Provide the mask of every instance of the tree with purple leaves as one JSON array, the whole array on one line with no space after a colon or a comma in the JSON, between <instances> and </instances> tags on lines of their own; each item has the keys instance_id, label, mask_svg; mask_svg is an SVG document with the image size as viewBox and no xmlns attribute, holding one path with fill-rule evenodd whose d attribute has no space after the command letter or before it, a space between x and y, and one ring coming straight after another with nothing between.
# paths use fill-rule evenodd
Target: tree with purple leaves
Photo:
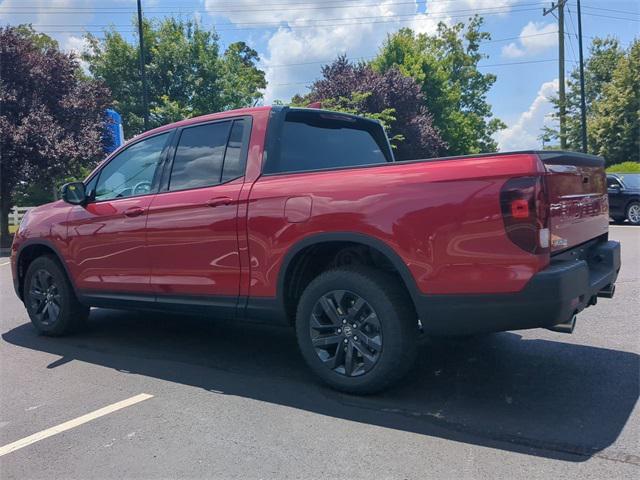
<instances>
[{"instance_id":1,"label":"tree with purple leaves","mask_svg":"<svg viewBox=\"0 0 640 480\"><path fill-rule=\"evenodd\" d=\"M437 128L433 126L432 117L423 105L420 87L412 78L403 75L396 69L389 69L381 73L374 71L369 65L362 63L355 64L348 61L345 56L340 56L332 64L324 66L322 70L322 78L312 84L310 93L303 97L298 95L292 99L292 104L304 106L312 102L321 102L323 108L357 114L379 120L384 124L398 160L437 156L446 149L446 145L442 139Z\"/></svg>"},{"instance_id":2,"label":"tree with purple leaves","mask_svg":"<svg viewBox=\"0 0 640 480\"><path fill-rule=\"evenodd\" d=\"M105 109L110 103L109 90L101 83L85 77L74 55L61 52L54 40L42 34L36 34L30 27L0 27L0 242L3 248L9 246L11 240L8 227L8 215L17 189L20 185L36 183L54 188L55 180L75 175L96 163L101 156Z\"/></svg>"}]
</instances>

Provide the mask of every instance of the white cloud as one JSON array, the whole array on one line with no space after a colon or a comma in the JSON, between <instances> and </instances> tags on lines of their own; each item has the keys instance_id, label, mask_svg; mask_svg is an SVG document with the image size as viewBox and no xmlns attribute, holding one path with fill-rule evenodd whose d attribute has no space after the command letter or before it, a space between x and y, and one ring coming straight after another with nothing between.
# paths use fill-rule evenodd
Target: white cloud
<instances>
[{"instance_id":1,"label":"white cloud","mask_svg":"<svg viewBox=\"0 0 640 480\"><path fill-rule=\"evenodd\" d=\"M99 5L93 0L30 0L28 10L24 5L23 0L0 0L0 23L9 25L32 24L34 30L42 32L57 40L61 49L79 54L86 48L86 43L82 37L83 25L89 26L92 22L109 23L114 20L107 14L96 15L91 9ZM120 6L130 6L130 2L126 0L110 0ZM68 28L76 31L63 31L66 25L74 25ZM147 0L148 4L155 0Z\"/></svg>"},{"instance_id":2,"label":"white cloud","mask_svg":"<svg viewBox=\"0 0 640 480\"><path fill-rule=\"evenodd\" d=\"M540 148L541 142L538 138L541 133L542 127L551 123L550 115L553 110L549 98L556 94L558 87L558 78L552 81L543 83L528 110L520 114L516 122L511 126L494 134L494 138L498 143L500 151L527 150L525 149Z\"/></svg>"},{"instance_id":3,"label":"white cloud","mask_svg":"<svg viewBox=\"0 0 640 480\"><path fill-rule=\"evenodd\" d=\"M553 23L546 24L539 22L534 22L530 21L522 30L517 42L512 42L502 48L502 55L507 58L518 58L537 54L557 45L557 26Z\"/></svg>"},{"instance_id":4,"label":"white cloud","mask_svg":"<svg viewBox=\"0 0 640 480\"><path fill-rule=\"evenodd\" d=\"M261 67L265 70L268 83L264 101L267 105L275 99L288 101L294 93L303 93L319 74L322 63L328 63L338 55L345 54L351 59L368 58L374 56L387 34L403 27L409 27L421 33L433 33L439 21L450 23L455 15L455 21L464 20L459 15L467 16L472 9L497 8L506 13L515 0L492 0L426 1L426 12L416 3L400 2L396 0L383 0L374 5L370 2L358 7L353 4L348 8L338 2L332 2L329 7L323 0L301 3L295 0L281 0L278 5L271 8L257 7L255 0L236 0L232 7L222 6L215 0L203 0L207 14L217 20L225 18L240 27L259 26L270 27L266 42L266 51L260 52L262 59Z\"/></svg>"},{"instance_id":5,"label":"white cloud","mask_svg":"<svg viewBox=\"0 0 640 480\"><path fill-rule=\"evenodd\" d=\"M5 0L0 2L0 22L12 25L27 24L32 24L34 29L42 32L57 40L61 49L68 52L73 52L78 56L86 47L86 43L79 33L73 32L62 32L60 27L50 27L50 25L61 25L68 24L77 25L90 24L94 14L83 9L96 5L90 0L55 0L41 1L34 0L29 2L30 6L26 13L17 13L25 10L22 0ZM80 62L85 71L87 66Z\"/></svg>"}]
</instances>

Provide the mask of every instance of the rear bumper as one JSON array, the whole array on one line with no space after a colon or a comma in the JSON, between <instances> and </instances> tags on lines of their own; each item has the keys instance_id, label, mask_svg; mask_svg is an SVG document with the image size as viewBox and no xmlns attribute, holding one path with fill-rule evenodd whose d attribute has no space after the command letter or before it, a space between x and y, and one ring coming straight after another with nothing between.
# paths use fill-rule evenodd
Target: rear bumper
<instances>
[{"instance_id":1,"label":"rear bumper","mask_svg":"<svg viewBox=\"0 0 640 480\"><path fill-rule=\"evenodd\" d=\"M612 241L599 241L570 251L553 258L550 266L533 277L522 291L510 294L452 295L420 295L415 303L426 334L434 335L464 335L480 333L535 328L547 328L566 322L575 314L594 303L599 291L614 285L620 268L620 243Z\"/></svg>"}]
</instances>

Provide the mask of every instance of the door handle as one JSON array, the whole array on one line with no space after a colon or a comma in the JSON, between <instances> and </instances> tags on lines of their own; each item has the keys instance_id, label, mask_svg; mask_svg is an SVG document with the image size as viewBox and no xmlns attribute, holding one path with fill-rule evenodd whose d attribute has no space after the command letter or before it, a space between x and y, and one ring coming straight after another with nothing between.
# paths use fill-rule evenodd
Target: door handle
<instances>
[{"instance_id":1,"label":"door handle","mask_svg":"<svg viewBox=\"0 0 640 480\"><path fill-rule=\"evenodd\" d=\"M141 215L144 214L144 209L140 207L132 207L124 211L124 215L128 217L136 217Z\"/></svg>"},{"instance_id":2,"label":"door handle","mask_svg":"<svg viewBox=\"0 0 640 480\"><path fill-rule=\"evenodd\" d=\"M211 199L206 202L207 206L212 207L214 207L226 205L230 205L233 201L233 199L229 197L216 197Z\"/></svg>"}]
</instances>

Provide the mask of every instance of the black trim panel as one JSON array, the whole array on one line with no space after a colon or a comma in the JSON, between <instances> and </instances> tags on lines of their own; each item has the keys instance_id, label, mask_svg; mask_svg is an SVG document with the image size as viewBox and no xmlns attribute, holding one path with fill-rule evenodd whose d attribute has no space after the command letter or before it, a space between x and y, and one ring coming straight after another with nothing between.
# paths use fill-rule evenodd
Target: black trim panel
<instances>
[{"instance_id":1,"label":"black trim panel","mask_svg":"<svg viewBox=\"0 0 640 480\"><path fill-rule=\"evenodd\" d=\"M262 323L289 325L285 312L280 301L277 297L245 297L241 299L244 306L244 312L240 312L240 318L244 318L249 321L254 321Z\"/></svg>"},{"instance_id":2,"label":"black trim panel","mask_svg":"<svg viewBox=\"0 0 640 480\"><path fill-rule=\"evenodd\" d=\"M576 313L589 306L591 298L606 286L615 283L620 267L620 243L612 241L605 241L593 246L586 253L582 252L573 259L553 259L551 266L535 275L521 292L509 294L446 295L419 295L415 304L425 332L432 335L465 335L481 333L536 328L547 328L567 321Z\"/></svg>"},{"instance_id":3,"label":"black trim panel","mask_svg":"<svg viewBox=\"0 0 640 480\"><path fill-rule=\"evenodd\" d=\"M53 252L62 266L76 295L78 292L72 277L62 256L55 245L49 240L42 238L32 238L24 241L20 246L16 255L17 277L26 272L20 272L21 259L21 255L27 247L34 246L41 246L46 247L53 251ZM14 288L19 298L23 300L21 288L21 278L14 279Z\"/></svg>"},{"instance_id":4,"label":"black trim panel","mask_svg":"<svg viewBox=\"0 0 640 480\"><path fill-rule=\"evenodd\" d=\"M365 245L377 250L388 259L401 276L411 296L415 303L419 295L419 291L412 275L407 266L401 258L394 250L381 240L364 234L352 232L333 232L313 235L304 238L289 249L285 255L280 268L277 286L277 300L281 314L284 318L286 312L284 291L287 271L292 261L298 253L307 247L314 245L330 242L350 242ZM249 298L249 303L253 302L253 298Z\"/></svg>"},{"instance_id":5,"label":"black trim panel","mask_svg":"<svg viewBox=\"0 0 640 480\"><path fill-rule=\"evenodd\" d=\"M182 313L198 315L211 315L223 317L229 319L236 319L236 314L239 297L188 295L165 295L110 292L89 292L83 291L78 296L79 300L86 305L105 308L143 310Z\"/></svg>"},{"instance_id":6,"label":"black trim panel","mask_svg":"<svg viewBox=\"0 0 640 480\"><path fill-rule=\"evenodd\" d=\"M287 325L285 316L279 309L279 301L275 298L262 298L258 297L251 299L243 297L177 295L135 294L112 292L82 292L78 297L81 302L92 307L172 313L179 313L193 315L205 315L224 319L250 322Z\"/></svg>"},{"instance_id":7,"label":"black trim panel","mask_svg":"<svg viewBox=\"0 0 640 480\"><path fill-rule=\"evenodd\" d=\"M535 151L535 152L543 163L547 165L563 165L580 166L601 167L605 166L604 158L598 156L575 152L565 151Z\"/></svg>"}]
</instances>

